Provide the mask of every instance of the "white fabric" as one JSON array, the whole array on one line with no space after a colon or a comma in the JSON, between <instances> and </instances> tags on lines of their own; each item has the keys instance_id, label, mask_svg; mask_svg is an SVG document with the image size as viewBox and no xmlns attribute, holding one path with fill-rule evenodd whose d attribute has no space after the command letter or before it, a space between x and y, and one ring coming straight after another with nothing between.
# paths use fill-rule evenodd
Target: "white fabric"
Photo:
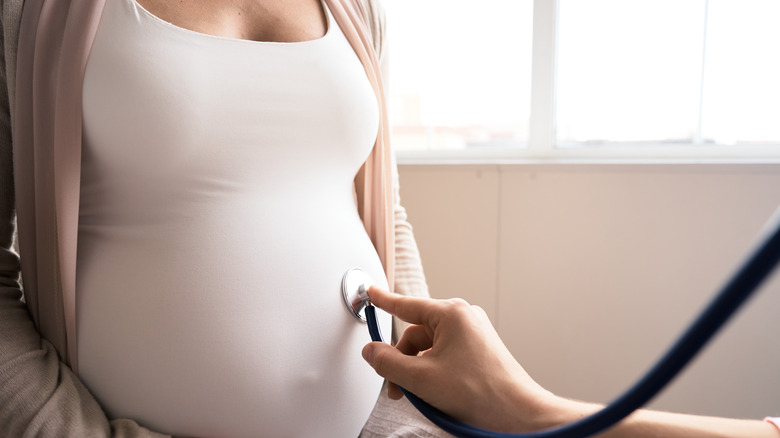
<instances>
[{"instance_id":1,"label":"white fabric","mask_svg":"<svg viewBox=\"0 0 780 438\"><path fill-rule=\"evenodd\" d=\"M383 387L381 394L371 415L359 438L455 438L432 423L426 418L404 397L399 400L393 400L387 397L387 389Z\"/></svg>"},{"instance_id":2,"label":"white fabric","mask_svg":"<svg viewBox=\"0 0 780 438\"><path fill-rule=\"evenodd\" d=\"M77 312L80 376L111 416L131 418L155 430L177 435L218 436L357 436L373 408L382 381L359 355L368 340L366 328L346 312L340 293L341 274L353 265L369 270L378 286L387 287L382 267L355 209L351 181L372 148L379 120L376 101L361 64L331 16L325 37L301 43L257 42L216 37L179 28L154 17L131 0L108 0L88 63L84 84L84 144L77 269ZM390 334L390 317L382 315L383 331Z\"/></svg>"}]
</instances>

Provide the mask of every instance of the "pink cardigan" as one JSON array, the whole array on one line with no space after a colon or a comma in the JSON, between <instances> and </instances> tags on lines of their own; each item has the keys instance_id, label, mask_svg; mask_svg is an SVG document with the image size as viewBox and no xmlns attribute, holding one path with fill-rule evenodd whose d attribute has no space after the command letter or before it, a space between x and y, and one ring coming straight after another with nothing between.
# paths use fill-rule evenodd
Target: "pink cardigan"
<instances>
[{"instance_id":1,"label":"pink cardigan","mask_svg":"<svg viewBox=\"0 0 780 438\"><path fill-rule=\"evenodd\" d=\"M52 342L59 353L73 369L77 371L75 297L75 283L82 135L81 92L85 67L105 0L26 0L21 20L18 50L15 113L13 132L18 228L27 305L43 337ZM382 262L392 290L394 277L393 177L384 98L379 66L362 10L363 6L358 0L325 0L335 19L363 64L376 94L382 116L374 148L355 180L355 191L360 214Z\"/></svg>"}]
</instances>

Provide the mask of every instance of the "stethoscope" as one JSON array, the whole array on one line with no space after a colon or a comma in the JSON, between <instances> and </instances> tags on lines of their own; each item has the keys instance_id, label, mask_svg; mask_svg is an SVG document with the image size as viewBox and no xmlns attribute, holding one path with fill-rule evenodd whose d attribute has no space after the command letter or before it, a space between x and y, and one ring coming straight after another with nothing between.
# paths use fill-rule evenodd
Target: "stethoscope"
<instances>
[{"instance_id":1,"label":"stethoscope","mask_svg":"<svg viewBox=\"0 0 780 438\"><path fill-rule=\"evenodd\" d=\"M459 422L433 407L413 394L401 388L404 395L426 418L452 435L465 438L477 437L496 438L577 438L589 436L611 427L652 399L695 357L713 336L757 289L780 261L780 214L776 216L765 237L710 303L661 359L631 388L600 411L586 418L564 426L532 433L514 434L494 432L476 428ZM371 284L371 278L367 272L359 268L352 268L345 273L342 280L342 295L347 308L352 315L359 320L367 323L372 341L383 342L376 317L375 308L370 302L367 291Z\"/></svg>"}]
</instances>

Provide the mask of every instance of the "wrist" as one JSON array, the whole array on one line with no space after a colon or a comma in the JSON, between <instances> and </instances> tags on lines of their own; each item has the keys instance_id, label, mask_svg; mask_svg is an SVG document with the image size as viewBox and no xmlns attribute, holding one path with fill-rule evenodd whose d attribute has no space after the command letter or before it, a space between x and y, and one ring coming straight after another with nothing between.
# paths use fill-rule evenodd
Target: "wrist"
<instances>
[{"instance_id":1,"label":"wrist","mask_svg":"<svg viewBox=\"0 0 780 438\"><path fill-rule=\"evenodd\" d=\"M521 433L535 432L562 426L585 417L598 410L600 406L560 397L542 387L529 376L518 364L518 370L513 370L511 379L499 383L493 387L502 389L492 392L496 397L492 412L494 430L502 432ZM495 429L500 426L501 430Z\"/></svg>"},{"instance_id":2,"label":"wrist","mask_svg":"<svg viewBox=\"0 0 780 438\"><path fill-rule=\"evenodd\" d=\"M546 406L541 414L536 417L536 421L533 426L535 431L550 429L560 427L577 421L587 417L601 409L602 406L594 404L568 399L550 394L551 396L546 402Z\"/></svg>"}]
</instances>

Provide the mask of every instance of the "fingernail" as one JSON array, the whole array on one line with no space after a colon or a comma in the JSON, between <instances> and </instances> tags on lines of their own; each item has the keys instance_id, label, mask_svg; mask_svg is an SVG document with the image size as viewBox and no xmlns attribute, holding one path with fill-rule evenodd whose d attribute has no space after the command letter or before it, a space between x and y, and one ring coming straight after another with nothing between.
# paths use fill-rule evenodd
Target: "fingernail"
<instances>
[{"instance_id":1,"label":"fingernail","mask_svg":"<svg viewBox=\"0 0 780 438\"><path fill-rule=\"evenodd\" d=\"M364 347L362 351L362 355L365 361L366 360L369 364L371 363L371 359L373 348L374 347L369 344Z\"/></svg>"}]
</instances>

